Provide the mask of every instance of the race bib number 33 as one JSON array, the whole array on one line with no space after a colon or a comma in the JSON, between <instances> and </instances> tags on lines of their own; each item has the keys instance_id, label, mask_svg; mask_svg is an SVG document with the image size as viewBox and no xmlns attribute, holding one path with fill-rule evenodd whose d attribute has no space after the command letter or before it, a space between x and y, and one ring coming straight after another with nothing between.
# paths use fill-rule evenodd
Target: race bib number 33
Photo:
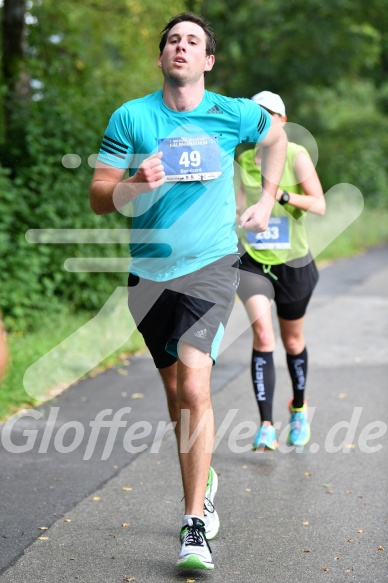
<instances>
[{"instance_id":1,"label":"race bib number 33","mask_svg":"<svg viewBox=\"0 0 388 583\"><path fill-rule=\"evenodd\" d=\"M163 152L163 156L161 160L166 174L166 181L179 181L210 180L219 177L221 174L220 152L218 142L210 136L201 136L199 137L191 137L169 138L158 140L159 151Z\"/></svg>"}]
</instances>

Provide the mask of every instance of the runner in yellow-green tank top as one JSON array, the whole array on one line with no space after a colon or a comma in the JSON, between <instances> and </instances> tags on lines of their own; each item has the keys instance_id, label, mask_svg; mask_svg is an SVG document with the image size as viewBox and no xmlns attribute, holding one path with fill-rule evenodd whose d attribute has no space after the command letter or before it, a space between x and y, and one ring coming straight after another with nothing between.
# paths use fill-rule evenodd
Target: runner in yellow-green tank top
<instances>
[{"instance_id":1,"label":"runner in yellow-green tank top","mask_svg":"<svg viewBox=\"0 0 388 583\"><path fill-rule=\"evenodd\" d=\"M310 434L305 397L307 369L307 352L303 332L305 312L318 278L318 272L309 250L305 226L306 211L321 215L326 211L322 187L308 152L303 146L289 142L286 162L269 225L266 233L253 233L242 229L238 230L241 259L241 279L238 292L252 322L253 336L253 347L251 363L252 380L259 411L261 424L253 442L253 450L275 450L278 446L272 413L275 379L273 355L275 340L270 306L271 300L275 301L281 335L286 354L287 364L292 384L293 396L289 402L290 424L287 441L290 445L303 446L309 441ZM239 170L236 174L238 185L236 200L237 212L240 213L256 199L261 183L261 151L258 147L246 151L238 157ZM284 125L287 119L284 104L279 95L264 91L251 98L273 115L276 120Z\"/></svg>"},{"instance_id":2,"label":"runner in yellow-green tank top","mask_svg":"<svg viewBox=\"0 0 388 583\"><path fill-rule=\"evenodd\" d=\"M256 261L269 265L277 265L288 262L293 259L303 257L308 254L308 243L305 228L305 213L290 204L283 205L275 204L272 213L272 224L269 231L270 238L265 238L268 234L242 232L241 241L248 254ZM248 207L257 199L257 193L261 183L261 172L255 161L255 157L260 156L257 148L246 151L237 159L242 170L241 177ZM304 195L302 187L295 182L299 179L295 176L295 163L297 155L302 152L309 156L307 151L303 146L290 142L288 142L287 156L280 189ZM284 233L283 241L278 241L275 235L280 235ZM273 248L274 240L277 246Z\"/></svg>"}]
</instances>

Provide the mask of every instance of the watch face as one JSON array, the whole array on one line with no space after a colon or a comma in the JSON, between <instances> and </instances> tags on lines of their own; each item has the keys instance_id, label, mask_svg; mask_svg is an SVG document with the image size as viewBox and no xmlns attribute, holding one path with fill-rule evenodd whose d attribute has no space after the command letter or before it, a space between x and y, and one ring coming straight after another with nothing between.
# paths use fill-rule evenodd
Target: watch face
<instances>
[{"instance_id":1,"label":"watch face","mask_svg":"<svg viewBox=\"0 0 388 583\"><path fill-rule=\"evenodd\" d=\"M289 201L290 196L288 192L284 191L281 197L281 204L287 204Z\"/></svg>"}]
</instances>

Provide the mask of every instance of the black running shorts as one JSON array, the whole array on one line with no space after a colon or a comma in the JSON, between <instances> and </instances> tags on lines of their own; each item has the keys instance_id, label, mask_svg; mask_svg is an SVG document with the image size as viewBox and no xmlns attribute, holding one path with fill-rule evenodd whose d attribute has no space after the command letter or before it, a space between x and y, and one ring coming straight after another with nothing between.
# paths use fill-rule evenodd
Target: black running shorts
<instances>
[{"instance_id":1,"label":"black running shorts","mask_svg":"<svg viewBox=\"0 0 388 583\"><path fill-rule=\"evenodd\" d=\"M128 305L137 326L143 337L157 368L166 368L177 361L178 340L181 340L210 355L215 363L223 333L234 304L239 278L239 261L237 253L218 260L192 273L165 282L157 282L142 278L130 273L128 280Z\"/></svg>"},{"instance_id":2,"label":"black running shorts","mask_svg":"<svg viewBox=\"0 0 388 583\"><path fill-rule=\"evenodd\" d=\"M277 315L281 318L288 320L295 320L304 316L310 299L319 277L318 270L311 255L284 264L268 266L255 261L245 250L240 243L238 248L241 253L240 270L240 282L237 294L244 303L253 295L261 294L275 301L277 310Z\"/></svg>"}]
</instances>

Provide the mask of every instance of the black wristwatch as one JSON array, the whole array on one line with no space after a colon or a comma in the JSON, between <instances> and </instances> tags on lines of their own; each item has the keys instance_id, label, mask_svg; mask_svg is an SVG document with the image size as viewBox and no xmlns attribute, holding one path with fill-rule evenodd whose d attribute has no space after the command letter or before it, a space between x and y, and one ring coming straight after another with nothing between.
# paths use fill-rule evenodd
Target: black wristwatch
<instances>
[{"instance_id":1,"label":"black wristwatch","mask_svg":"<svg viewBox=\"0 0 388 583\"><path fill-rule=\"evenodd\" d=\"M289 192L288 192L285 190L283 190L283 192L278 202L282 205L284 205L288 203L290 198Z\"/></svg>"}]
</instances>

